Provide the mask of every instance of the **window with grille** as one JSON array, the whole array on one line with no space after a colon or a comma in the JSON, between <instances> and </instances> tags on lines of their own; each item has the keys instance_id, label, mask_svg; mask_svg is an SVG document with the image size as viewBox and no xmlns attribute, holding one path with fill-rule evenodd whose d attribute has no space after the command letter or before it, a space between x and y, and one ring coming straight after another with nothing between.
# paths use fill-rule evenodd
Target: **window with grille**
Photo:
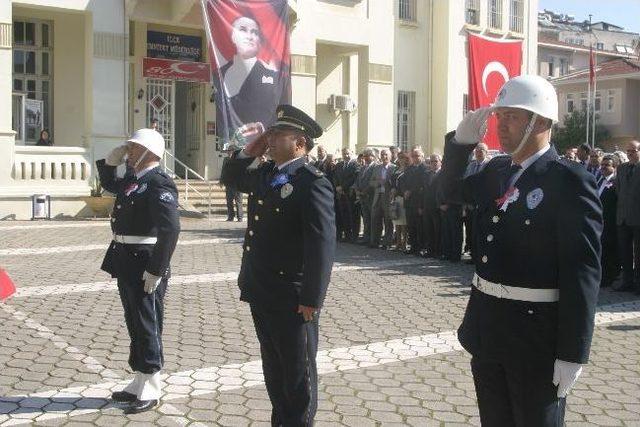
<instances>
[{"instance_id":1,"label":"window with grille","mask_svg":"<svg viewBox=\"0 0 640 427\"><path fill-rule=\"evenodd\" d=\"M27 98L42 101L42 127L52 132L52 66L53 62L52 23L48 21L30 20L19 20L13 21L13 52L12 87L14 92L25 93ZM33 143L39 139L40 128L27 118L25 133L25 141Z\"/></svg>"},{"instance_id":2,"label":"window with grille","mask_svg":"<svg viewBox=\"0 0 640 427\"><path fill-rule=\"evenodd\" d=\"M509 27L510 31L519 33L523 33L524 9L524 4L523 0L510 0L510 16L509 20L510 22Z\"/></svg>"},{"instance_id":3,"label":"window with grille","mask_svg":"<svg viewBox=\"0 0 640 427\"><path fill-rule=\"evenodd\" d=\"M398 15L400 20L406 21L417 22L417 0L398 0L399 7L399 11Z\"/></svg>"},{"instance_id":4,"label":"window with grille","mask_svg":"<svg viewBox=\"0 0 640 427\"><path fill-rule=\"evenodd\" d=\"M596 91L595 95L594 106L594 111L596 112L600 112L601 110L601 93L600 91Z\"/></svg>"},{"instance_id":5,"label":"window with grille","mask_svg":"<svg viewBox=\"0 0 640 427\"><path fill-rule=\"evenodd\" d=\"M488 26L491 28L498 29L502 29L502 0L489 0L488 5Z\"/></svg>"},{"instance_id":6,"label":"window with grille","mask_svg":"<svg viewBox=\"0 0 640 427\"><path fill-rule=\"evenodd\" d=\"M615 108L615 90L608 90L607 93L607 102L606 111L609 112L614 112Z\"/></svg>"},{"instance_id":7,"label":"window with grille","mask_svg":"<svg viewBox=\"0 0 640 427\"><path fill-rule=\"evenodd\" d=\"M476 25L480 25L480 0L465 0L465 21L467 24Z\"/></svg>"},{"instance_id":8,"label":"window with grille","mask_svg":"<svg viewBox=\"0 0 640 427\"><path fill-rule=\"evenodd\" d=\"M396 144L402 151L406 151L408 147L414 145L415 125L415 92L411 92L399 91L397 101L397 123Z\"/></svg>"},{"instance_id":9,"label":"window with grille","mask_svg":"<svg viewBox=\"0 0 640 427\"><path fill-rule=\"evenodd\" d=\"M567 94L567 111L568 113L572 113L574 111L575 107L574 95L572 94Z\"/></svg>"},{"instance_id":10,"label":"window with grille","mask_svg":"<svg viewBox=\"0 0 640 427\"><path fill-rule=\"evenodd\" d=\"M581 103L581 109L582 111L586 111L588 102L587 101L587 94L584 92L582 92L580 101Z\"/></svg>"}]
</instances>

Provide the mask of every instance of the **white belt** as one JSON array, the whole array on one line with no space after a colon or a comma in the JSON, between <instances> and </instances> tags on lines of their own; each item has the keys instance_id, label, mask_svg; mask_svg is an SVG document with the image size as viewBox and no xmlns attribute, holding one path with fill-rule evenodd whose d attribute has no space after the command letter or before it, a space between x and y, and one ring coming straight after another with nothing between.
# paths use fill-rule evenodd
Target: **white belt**
<instances>
[{"instance_id":1,"label":"white belt","mask_svg":"<svg viewBox=\"0 0 640 427\"><path fill-rule=\"evenodd\" d=\"M474 273L473 284L477 289L485 294L499 298L503 298L513 300L532 302L538 302L542 303L547 302L557 302L559 299L559 289L538 289L515 287L498 284L486 280Z\"/></svg>"},{"instance_id":2,"label":"white belt","mask_svg":"<svg viewBox=\"0 0 640 427\"><path fill-rule=\"evenodd\" d=\"M139 236L123 235L119 235L113 234L113 241L124 244L155 244L157 241L157 237Z\"/></svg>"}]
</instances>

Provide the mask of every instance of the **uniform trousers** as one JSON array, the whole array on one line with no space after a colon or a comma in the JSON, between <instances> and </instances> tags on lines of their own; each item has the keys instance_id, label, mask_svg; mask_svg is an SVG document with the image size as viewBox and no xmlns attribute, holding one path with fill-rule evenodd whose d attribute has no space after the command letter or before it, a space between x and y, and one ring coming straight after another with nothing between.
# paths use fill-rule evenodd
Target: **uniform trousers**
<instances>
[{"instance_id":1,"label":"uniform trousers","mask_svg":"<svg viewBox=\"0 0 640 427\"><path fill-rule=\"evenodd\" d=\"M271 426L294 427L312 426L317 408L317 380L316 357L318 342L318 329L319 313L311 321L305 322L301 314L291 311L269 309L255 304L251 304L251 311L257 336L260 344L263 371L266 388L272 404Z\"/></svg>"},{"instance_id":2,"label":"uniform trousers","mask_svg":"<svg viewBox=\"0 0 640 427\"><path fill-rule=\"evenodd\" d=\"M544 427L563 427L566 398L557 398L557 387L552 383L554 366L554 359L541 360L537 359L523 360L507 356L504 360L496 360L473 355L471 364L482 426Z\"/></svg>"},{"instance_id":3,"label":"uniform trousers","mask_svg":"<svg viewBox=\"0 0 640 427\"><path fill-rule=\"evenodd\" d=\"M619 257L623 272L623 286L628 287L635 287L635 289L640 289L640 227L623 224L618 226L618 232L617 236L619 244Z\"/></svg>"},{"instance_id":4,"label":"uniform trousers","mask_svg":"<svg viewBox=\"0 0 640 427\"><path fill-rule=\"evenodd\" d=\"M130 346L129 365L133 371L148 374L152 374L161 370L164 361L162 341L164 302L168 279L163 278L155 291L151 294L144 292L144 280L126 280L118 277L117 284L124 311L126 325L130 339Z\"/></svg>"}]
</instances>

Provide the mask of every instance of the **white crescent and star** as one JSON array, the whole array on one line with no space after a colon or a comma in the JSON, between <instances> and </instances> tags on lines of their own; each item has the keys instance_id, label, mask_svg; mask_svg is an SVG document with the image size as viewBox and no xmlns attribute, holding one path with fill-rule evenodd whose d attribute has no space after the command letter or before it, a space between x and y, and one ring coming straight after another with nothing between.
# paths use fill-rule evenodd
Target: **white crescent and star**
<instances>
[{"instance_id":1,"label":"white crescent and star","mask_svg":"<svg viewBox=\"0 0 640 427\"><path fill-rule=\"evenodd\" d=\"M505 82L509 80L509 75L508 71L505 66L501 63L496 61L492 61L487 64L484 69L482 75L482 84L484 92L488 95L487 88L486 83L487 85L487 80L490 74L495 72L500 74L503 78Z\"/></svg>"},{"instance_id":2,"label":"white crescent and star","mask_svg":"<svg viewBox=\"0 0 640 427\"><path fill-rule=\"evenodd\" d=\"M171 70L178 73L185 74L193 74L198 72L198 70L187 71L182 69L181 67L182 63L174 63L170 65Z\"/></svg>"}]
</instances>

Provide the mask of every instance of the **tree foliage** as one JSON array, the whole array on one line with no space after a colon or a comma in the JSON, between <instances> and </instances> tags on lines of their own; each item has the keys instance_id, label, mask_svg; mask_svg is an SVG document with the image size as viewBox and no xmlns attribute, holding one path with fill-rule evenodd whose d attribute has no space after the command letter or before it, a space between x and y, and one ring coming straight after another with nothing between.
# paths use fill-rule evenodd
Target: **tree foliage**
<instances>
[{"instance_id":1,"label":"tree foliage","mask_svg":"<svg viewBox=\"0 0 640 427\"><path fill-rule=\"evenodd\" d=\"M553 139L555 146L559 153L563 153L568 147L576 147L585 142L586 142L586 122L587 116L586 111L579 110L575 110L564 117L564 127L554 126ZM595 130L595 145L599 146L608 139L610 135L608 130L598 123L599 119L599 115L595 114L596 125ZM590 122L590 134L592 124Z\"/></svg>"}]
</instances>

